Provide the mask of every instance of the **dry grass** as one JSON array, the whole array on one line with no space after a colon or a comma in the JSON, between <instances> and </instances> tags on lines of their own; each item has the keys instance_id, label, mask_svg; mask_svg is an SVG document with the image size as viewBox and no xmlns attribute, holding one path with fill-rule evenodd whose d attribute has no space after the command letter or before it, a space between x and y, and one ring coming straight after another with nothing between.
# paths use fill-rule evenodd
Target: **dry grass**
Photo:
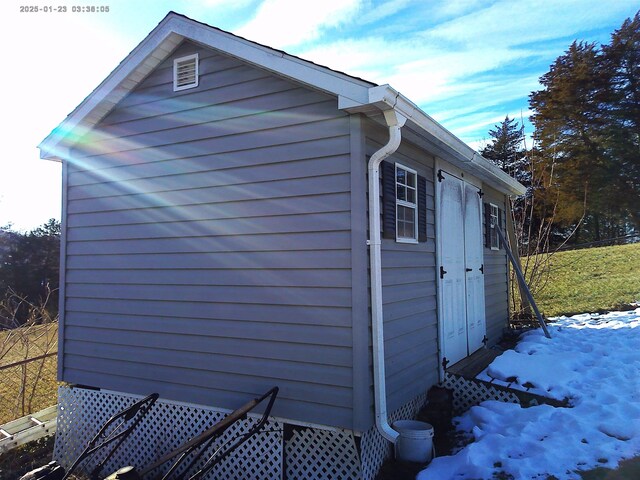
<instances>
[{"instance_id":1,"label":"dry grass","mask_svg":"<svg viewBox=\"0 0 640 480\"><path fill-rule=\"evenodd\" d=\"M57 339L58 325L56 321L44 324L33 324L9 330L0 331L0 367L6 365L14 363L29 358L57 351Z\"/></svg>"},{"instance_id":2,"label":"dry grass","mask_svg":"<svg viewBox=\"0 0 640 480\"><path fill-rule=\"evenodd\" d=\"M5 321L15 319L18 308L28 307L29 314L26 323L22 326L0 331L0 424L4 423L53 405L57 400L57 359L56 355L58 326L57 319L50 317L44 306L31 305L11 292L0 304L0 313Z\"/></svg>"}]
</instances>

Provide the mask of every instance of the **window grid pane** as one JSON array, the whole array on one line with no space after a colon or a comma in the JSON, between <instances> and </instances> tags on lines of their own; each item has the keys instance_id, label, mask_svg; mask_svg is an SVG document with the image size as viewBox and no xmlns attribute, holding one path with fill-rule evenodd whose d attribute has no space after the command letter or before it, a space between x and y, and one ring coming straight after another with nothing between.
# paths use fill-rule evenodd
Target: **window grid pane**
<instances>
[{"instance_id":1,"label":"window grid pane","mask_svg":"<svg viewBox=\"0 0 640 480\"><path fill-rule=\"evenodd\" d=\"M417 239L416 233L417 195L416 184L417 186L417 173L405 169L396 164L396 201L397 211L396 226L397 238L402 239Z\"/></svg>"},{"instance_id":2,"label":"window grid pane","mask_svg":"<svg viewBox=\"0 0 640 480\"><path fill-rule=\"evenodd\" d=\"M407 201L407 194L406 187L403 186L398 184L397 187L397 200Z\"/></svg>"},{"instance_id":3,"label":"window grid pane","mask_svg":"<svg viewBox=\"0 0 640 480\"><path fill-rule=\"evenodd\" d=\"M411 173L407 176L407 185L414 188L415 190L416 183L415 174Z\"/></svg>"},{"instance_id":4,"label":"window grid pane","mask_svg":"<svg viewBox=\"0 0 640 480\"><path fill-rule=\"evenodd\" d=\"M498 225L498 208L496 205L490 204L491 212L490 218L491 224L490 234L491 248L494 249L498 249L499 247L498 235L497 230L492 226Z\"/></svg>"},{"instance_id":5,"label":"window grid pane","mask_svg":"<svg viewBox=\"0 0 640 480\"><path fill-rule=\"evenodd\" d=\"M397 216L398 225L397 226L398 237L405 238L415 238L415 208L402 205L398 205Z\"/></svg>"}]
</instances>

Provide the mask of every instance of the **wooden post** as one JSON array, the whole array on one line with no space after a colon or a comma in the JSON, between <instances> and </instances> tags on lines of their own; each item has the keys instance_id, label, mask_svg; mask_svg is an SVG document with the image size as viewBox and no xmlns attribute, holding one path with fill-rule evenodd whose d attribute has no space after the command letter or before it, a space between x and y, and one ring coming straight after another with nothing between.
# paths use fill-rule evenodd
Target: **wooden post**
<instances>
[{"instance_id":1,"label":"wooden post","mask_svg":"<svg viewBox=\"0 0 640 480\"><path fill-rule=\"evenodd\" d=\"M511 201L509 198L507 202L506 223L506 232L509 246L519 270L522 272L522 267L519 252L518 245L513 218L511 205ZM526 315L532 316L531 304L529 303L528 298L524 289L520 282L517 282L520 295L520 307L522 312Z\"/></svg>"},{"instance_id":2,"label":"wooden post","mask_svg":"<svg viewBox=\"0 0 640 480\"><path fill-rule=\"evenodd\" d=\"M498 225L493 225L497 232L501 242L505 245L506 252L513 266L521 287L525 292L528 301L535 313L539 323L544 332L544 333L547 338L552 338L548 330L545 322L541 314L538 309L534 299L526 283L525 279L519 266L518 265L514 256L507 244L504 234Z\"/></svg>"}]
</instances>

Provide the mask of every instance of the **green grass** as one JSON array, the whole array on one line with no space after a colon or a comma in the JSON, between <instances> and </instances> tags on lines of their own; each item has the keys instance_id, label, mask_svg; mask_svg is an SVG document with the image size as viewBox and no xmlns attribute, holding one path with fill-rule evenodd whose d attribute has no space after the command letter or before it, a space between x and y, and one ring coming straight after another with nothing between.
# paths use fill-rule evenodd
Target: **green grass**
<instances>
[{"instance_id":1,"label":"green grass","mask_svg":"<svg viewBox=\"0 0 640 480\"><path fill-rule=\"evenodd\" d=\"M554 253L551 262L550 277L544 288L536 294L535 299L541 311L547 316L552 316L617 309L632 302L640 301L640 243L625 245L584 249Z\"/></svg>"}]
</instances>

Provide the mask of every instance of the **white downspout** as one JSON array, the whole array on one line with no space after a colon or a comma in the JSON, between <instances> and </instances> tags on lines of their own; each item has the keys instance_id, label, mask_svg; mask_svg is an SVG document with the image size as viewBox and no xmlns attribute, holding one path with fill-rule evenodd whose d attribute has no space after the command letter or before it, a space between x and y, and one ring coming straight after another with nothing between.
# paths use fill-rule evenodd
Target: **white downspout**
<instances>
[{"instance_id":1,"label":"white downspout","mask_svg":"<svg viewBox=\"0 0 640 480\"><path fill-rule=\"evenodd\" d=\"M387 413L384 350L381 256L379 167L382 161L397 150L401 141L401 127L406 123L406 118L393 110L385 110L384 114L385 120L389 128L389 140L387 144L373 154L368 163L369 217L370 275L372 321L373 365L376 427L383 437L394 444L399 435L389 424Z\"/></svg>"}]
</instances>

